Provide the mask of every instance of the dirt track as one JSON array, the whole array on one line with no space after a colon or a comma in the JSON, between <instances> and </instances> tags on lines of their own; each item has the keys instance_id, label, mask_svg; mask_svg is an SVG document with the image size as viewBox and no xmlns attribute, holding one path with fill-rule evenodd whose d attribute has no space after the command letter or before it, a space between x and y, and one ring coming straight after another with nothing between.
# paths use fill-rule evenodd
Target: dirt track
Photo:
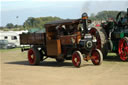
<instances>
[{"instance_id":1,"label":"dirt track","mask_svg":"<svg viewBox=\"0 0 128 85\"><path fill-rule=\"evenodd\" d=\"M0 85L127 85L128 83L128 62L123 62L113 58L105 60L102 65L98 66L95 66L90 62L85 63L83 67L79 68L76 68L72 66L72 62L70 61L66 61L62 64L58 64L54 59L49 59L41 63L41 65L37 66L32 66L28 64L26 54L28 53L23 53L18 49L15 50L3 51L2 50L0 56L1 60L1 64L2 78L0 79L2 84Z\"/></svg>"}]
</instances>

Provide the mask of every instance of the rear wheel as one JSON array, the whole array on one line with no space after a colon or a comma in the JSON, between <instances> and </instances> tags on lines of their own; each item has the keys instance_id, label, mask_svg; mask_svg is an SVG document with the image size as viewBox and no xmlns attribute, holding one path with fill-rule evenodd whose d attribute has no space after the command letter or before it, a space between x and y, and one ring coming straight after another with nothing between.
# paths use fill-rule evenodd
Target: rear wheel
<instances>
[{"instance_id":1,"label":"rear wheel","mask_svg":"<svg viewBox=\"0 0 128 85\"><path fill-rule=\"evenodd\" d=\"M36 65L40 64L40 58L41 56L39 51L37 50L39 49L34 48L30 48L28 51L28 60L31 65Z\"/></svg>"},{"instance_id":2,"label":"rear wheel","mask_svg":"<svg viewBox=\"0 0 128 85\"><path fill-rule=\"evenodd\" d=\"M121 60L126 61L128 58L128 37L123 37L125 38L120 39L118 46L118 52Z\"/></svg>"},{"instance_id":3,"label":"rear wheel","mask_svg":"<svg viewBox=\"0 0 128 85\"><path fill-rule=\"evenodd\" d=\"M97 40L95 49L100 49L103 54L104 57L106 57L108 52L108 48L107 39L107 35L105 31L102 27L99 27L95 28L91 28L90 30L90 34L96 37L96 41Z\"/></svg>"},{"instance_id":4,"label":"rear wheel","mask_svg":"<svg viewBox=\"0 0 128 85\"><path fill-rule=\"evenodd\" d=\"M93 64L96 65L100 65L101 64L103 60L103 56L100 50L98 49L94 50L93 50L91 54L92 58L91 59Z\"/></svg>"},{"instance_id":5,"label":"rear wheel","mask_svg":"<svg viewBox=\"0 0 128 85\"><path fill-rule=\"evenodd\" d=\"M72 55L72 62L75 67L80 67L82 64L83 57L80 51L75 51Z\"/></svg>"}]
</instances>

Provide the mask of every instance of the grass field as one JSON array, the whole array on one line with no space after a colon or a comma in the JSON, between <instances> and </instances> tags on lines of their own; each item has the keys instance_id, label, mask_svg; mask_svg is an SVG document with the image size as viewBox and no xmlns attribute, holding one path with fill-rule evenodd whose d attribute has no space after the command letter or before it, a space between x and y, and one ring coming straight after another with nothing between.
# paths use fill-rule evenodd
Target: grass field
<instances>
[{"instance_id":1,"label":"grass field","mask_svg":"<svg viewBox=\"0 0 128 85\"><path fill-rule=\"evenodd\" d=\"M128 62L122 62L119 58L115 53L109 53L107 57L100 66L96 66L91 63L91 61L87 62L85 62L83 66L80 68L75 68L70 60L66 60L64 63L60 64L56 63L55 59L52 59L50 58L41 63L39 66L35 66L29 65L28 61L27 60L27 52L21 52L19 48L15 48L17 49L1 50L0 51L0 58L1 62L0 63L1 69L0 73L2 73L0 78L1 85L37 85L35 84L44 85L86 85L126 85L128 82Z\"/></svg>"}]
</instances>

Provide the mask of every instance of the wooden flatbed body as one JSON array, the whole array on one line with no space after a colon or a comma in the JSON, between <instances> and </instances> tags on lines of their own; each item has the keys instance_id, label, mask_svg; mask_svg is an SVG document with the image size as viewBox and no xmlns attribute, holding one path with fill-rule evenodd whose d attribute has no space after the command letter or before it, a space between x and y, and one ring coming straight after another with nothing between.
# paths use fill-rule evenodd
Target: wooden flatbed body
<instances>
[{"instance_id":1,"label":"wooden flatbed body","mask_svg":"<svg viewBox=\"0 0 128 85\"><path fill-rule=\"evenodd\" d=\"M45 37L46 33L22 33L24 34L20 34L20 44L23 45L45 45Z\"/></svg>"}]
</instances>

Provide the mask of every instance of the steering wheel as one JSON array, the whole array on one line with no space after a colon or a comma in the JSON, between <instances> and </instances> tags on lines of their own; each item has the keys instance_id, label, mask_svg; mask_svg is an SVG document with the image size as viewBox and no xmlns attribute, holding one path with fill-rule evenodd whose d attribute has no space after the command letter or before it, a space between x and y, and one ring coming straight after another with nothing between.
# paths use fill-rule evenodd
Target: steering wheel
<instances>
[{"instance_id":1,"label":"steering wheel","mask_svg":"<svg viewBox=\"0 0 128 85\"><path fill-rule=\"evenodd\" d=\"M117 24L121 21L121 17L122 18L127 14L124 12L119 12L116 17L116 22Z\"/></svg>"}]
</instances>

